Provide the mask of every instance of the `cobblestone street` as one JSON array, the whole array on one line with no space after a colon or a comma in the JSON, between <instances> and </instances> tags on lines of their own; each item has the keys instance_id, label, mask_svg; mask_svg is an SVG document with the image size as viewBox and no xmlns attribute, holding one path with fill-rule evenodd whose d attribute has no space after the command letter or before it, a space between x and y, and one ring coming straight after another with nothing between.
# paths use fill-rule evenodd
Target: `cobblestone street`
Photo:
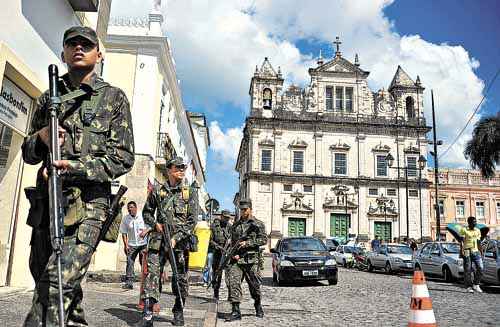
<instances>
[{"instance_id":1,"label":"cobblestone street","mask_svg":"<svg viewBox=\"0 0 500 327\"><path fill-rule=\"evenodd\" d=\"M272 284L271 265L269 261L264 272L263 305L266 315L262 320L255 317L253 306L246 284L244 284L244 301L241 306L243 318L242 322L225 323L223 319L230 311L230 304L224 301L219 304L218 326L407 326L411 293L411 275L388 275L382 272L369 273L340 268L338 285L330 286L325 282L294 286L277 287ZM430 279L427 283L432 300L438 326L498 326L500 322L500 287L484 287L485 294L470 294L465 292L461 285L446 283L438 279ZM221 297L223 300L227 293L223 293Z\"/></svg>"}]
</instances>

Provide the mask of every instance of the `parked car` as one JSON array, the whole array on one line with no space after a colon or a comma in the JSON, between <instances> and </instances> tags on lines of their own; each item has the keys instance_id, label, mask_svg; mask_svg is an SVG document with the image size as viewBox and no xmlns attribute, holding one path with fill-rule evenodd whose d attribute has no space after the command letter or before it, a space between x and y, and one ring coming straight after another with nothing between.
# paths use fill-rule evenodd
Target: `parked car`
<instances>
[{"instance_id":1,"label":"parked car","mask_svg":"<svg viewBox=\"0 0 500 327\"><path fill-rule=\"evenodd\" d=\"M336 251L337 248L340 244L336 239L332 238L328 238L324 240L325 245L330 253L332 256L333 254L333 252Z\"/></svg>"},{"instance_id":2,"label":"parked car","mask_svg":"<svg viewBox=\"0 0 500 327\"><path fill-rule=\"evenodd\" d=\"M486 283L500 285L500 240L489 240L485 247L484 256L484 270L483 274L482 281Z\"/></svg>"},{"instance_id":3,"label":"parked car","mask_svg":"<svg viewBox=\"0 0 500 327\"><path fill-rule=\"evenodd\" d=\"M384 269L388 273L392 273L402 271L412 271L414 266L412 256L413 252L408 245L390 243L381 245L378 251L369 252L367 259L368 267L368 271L372 271L375 269Z\"/></svg>"},{"instance_id":4,"label":"parked car","mask_svg":"<svg viewBox=\"0 0 500 327\"><path fill-rule=\"evenodd\" d=\"M333 256L331 256L327 248L321 240L313 237L289 237L279 240L274 249L271 249L272 257L273 281L279 285L294 281L327 280L330 285L336 285L338 280L338 271L336 262Z\"/></svg>"},{"instance_id":5,"label":"parked car","mask_svg":"<svg viewBox=\"0 0 500 327\"><path fill-rule=\"evenodd\" d=\"M356 248L352 246L342 245L341 245L337 247L336 251L333 252L333 255L337 263L347 268L348 267L352 267L352 266L354 262L354 258L353 253L355 252Z\"/></svg>"},{"instance_id":6,"label":"parked car","mask_svg":"<svg viewBox=\"0 0 500 327\"><path fill-rule=\"evenodd\" d=\"M425 274L439 276L445 279L446 281L451 282L456 279L463 278L464 271L463 264L463 259L460 258L460 246L458 243L444 242L428 242L423 245L422 249L418 251L415 257L415 269L422 270Z\"/></svg>"}]
</instances>

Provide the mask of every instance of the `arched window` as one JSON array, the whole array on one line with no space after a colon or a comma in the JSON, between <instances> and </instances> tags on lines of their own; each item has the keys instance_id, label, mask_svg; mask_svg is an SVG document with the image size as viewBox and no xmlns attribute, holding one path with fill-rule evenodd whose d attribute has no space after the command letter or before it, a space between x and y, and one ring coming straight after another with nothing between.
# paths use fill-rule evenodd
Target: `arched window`
<instances>
[{"instance_id":1,"label":"arched window","mask_svg":"<svg viewBox=\"0 0 500 327\"><path fill-rule=\"evenodd\" d=\"M266 109L271 109L272 107L272 92L269 88L265 88L263 92L263 108Z\"/></svg>"},{"instance_id":2,"label":"arched window","mask_svg":"<svg viewBox=\"0 0 500 327\"><path fill-rule=\"evenodd\" d=\"M412 97L410 96L409 95L406 99L406 111L407 117L408 119L412 119L416 117L415 112L414 105L414 101Z\"/></svg>"}]
</instances>

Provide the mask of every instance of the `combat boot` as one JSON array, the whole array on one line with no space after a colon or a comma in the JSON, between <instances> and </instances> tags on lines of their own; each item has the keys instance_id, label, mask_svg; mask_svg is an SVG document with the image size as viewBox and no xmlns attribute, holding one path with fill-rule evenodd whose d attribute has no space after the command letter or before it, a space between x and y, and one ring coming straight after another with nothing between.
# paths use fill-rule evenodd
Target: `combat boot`
<instances>
[{"instance_id":1,"label":"combat boot","mask_svg":"<svg viewBox=\"0 0 500 327\"><path fill-rule=\"evenodd\" d=\"M233 303L232 304L232 311L230 315L226 320L228 322L239 320L241 320L241 314L239 306L239 303L235 302Z\"/></svg>"},{"instance_id":2,"label":"combat boot","mask_svg":"<svg viewBox=\"0 0 500 327\"><path fill-rule=\"evenodd\" d=\"M214 298L217 302L219 299L219 288L214 288Z\"/></svg>"},{"instance_id":3,"label":"combat boot","mask_svg":"<svg viewBox=\"0 0 500 327\"><path fill-rule=\"evenodd\" d=\"M260 300L256 301L255 301L254 305L256 314L256 317L261 318L265 317L264 316L264 313Z\"/></svg>"},{"instance_id":4,"label":"combat boot","mask_svg":"<svg viewBox=\"0 0 500 327\"><path fill-rule=\"evenodd\" d=\"M153 327L153 310L152 310L154 303L154 301L148 298L144 300L144 305L143 314L141 320L135 325L133 326L138 327Z\"/></svg>"},{"instance_id":5,"label":"combat boot","mask_svg":"<svg viewBox=\"0 0 500 327\"><path fill-rule=\"evenodd\" d=\"M175 301L173 309L172 308L173 316L172 325L177 326L184 326L184 319L183 312L183 308L181 304L180 299L176 298ZM185 299L183 299L182 303L185 303Z\"/></svg>"}]
</instances>

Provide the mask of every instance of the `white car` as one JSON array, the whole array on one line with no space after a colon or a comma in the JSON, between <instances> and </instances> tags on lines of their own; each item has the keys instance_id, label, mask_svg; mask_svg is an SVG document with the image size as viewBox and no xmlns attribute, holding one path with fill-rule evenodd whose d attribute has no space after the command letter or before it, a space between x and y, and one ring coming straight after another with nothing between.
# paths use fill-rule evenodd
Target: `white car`
<instances>
[{"instance_id":1,"label":"white car","mask_svg":"<svg viewBox=\"0 0 500 327\"><path fill-rule=\"evenodd\" d=\"M332 252L332 254L334 257L338 265L341 265L345 267L351 267L353 266L354 260L353 253L355 249L353 246L341 245L337 247L336 251Z\"/></svg>"}]
</instances>

